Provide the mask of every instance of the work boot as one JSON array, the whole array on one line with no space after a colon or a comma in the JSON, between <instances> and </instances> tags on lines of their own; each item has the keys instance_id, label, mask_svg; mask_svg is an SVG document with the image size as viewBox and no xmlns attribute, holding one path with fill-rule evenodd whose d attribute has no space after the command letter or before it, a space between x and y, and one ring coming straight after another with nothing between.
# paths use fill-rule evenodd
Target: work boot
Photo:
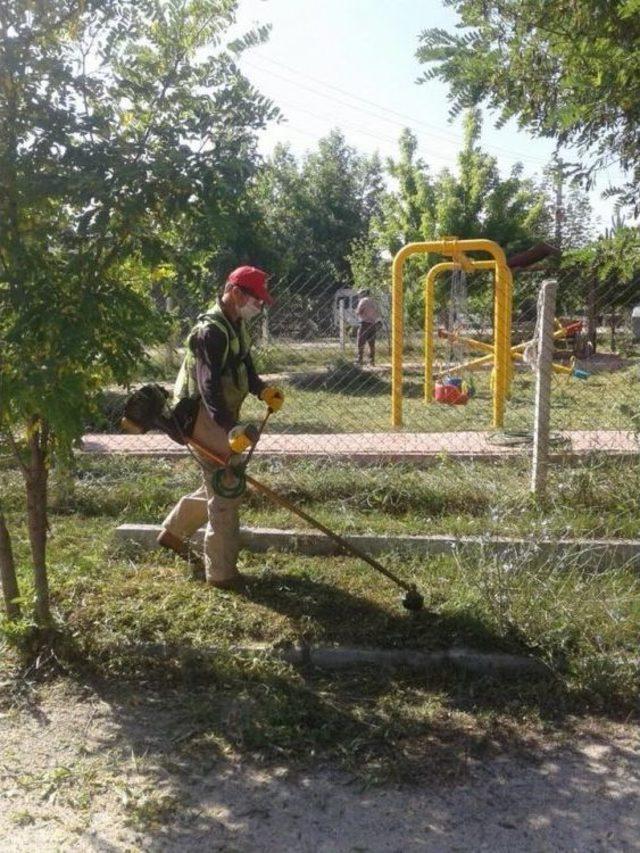
<instances>
[{"instance_id":1,"label":"work boot","mask_svg":"<svg viewBox=\"0 0 640 853\"><path fill-rule=\"evenodd\" d=\"M156 541L160 546L169 550L178 555L188 563L191 569L194 578L200 580L205 580L205 570L204 563L201 557L193 551L189 544L165 528L161 532L158 536Z\"/></svg>"}]
</instances>

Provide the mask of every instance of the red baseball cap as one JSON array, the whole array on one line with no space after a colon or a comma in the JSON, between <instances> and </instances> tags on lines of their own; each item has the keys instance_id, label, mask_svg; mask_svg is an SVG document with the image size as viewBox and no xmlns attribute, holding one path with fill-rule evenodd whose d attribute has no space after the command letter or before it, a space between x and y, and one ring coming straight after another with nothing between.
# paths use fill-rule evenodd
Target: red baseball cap
<instances>
[{"instance_id":1,"label":"red baseball cap","mask_svg":"<svg viewBox=\"0 0 640 853\"><path fill-rule=\"evenodd\" d=\"M233 270L229 275L227 281L239 287L254 297L269 305L273 304L273 299L269 293L266 286L266 273L260 269L250 266L242 266Z\"/></svg>"}]
</instances>

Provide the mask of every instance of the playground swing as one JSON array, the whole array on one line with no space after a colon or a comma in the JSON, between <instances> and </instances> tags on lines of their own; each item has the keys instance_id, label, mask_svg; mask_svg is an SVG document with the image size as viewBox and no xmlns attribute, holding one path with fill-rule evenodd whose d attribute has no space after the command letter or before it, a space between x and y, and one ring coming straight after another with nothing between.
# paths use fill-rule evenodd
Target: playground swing
<instances>
[{"instance_id":1,"label":"playground swing","mask_svg":"<svg viewBox=\"0 0 640 853\"><path fill-rule=\"evenodd\" d=\"M519 347L512 347L512 359L519 359L535 371L538 359L538 345L540 330L541 304L541 291L538 299L537 316L533 338ZM557 378L561 377L587 380L591 374L587 371L576 367L576 358L572 355L568 365L560 364L553 362L551 367L553 376ZM563 341L582 330L582 321L563 324L558 318L554 318L554 331L551 337L554 343Z\"/></svg>"},{"instance_id":2,"label":"playground swing","mask_svg":"<svg viewBox=\"0 0 640 853\"><path fill-rule=\"evenodd\" d=\"M462 361L449 367L450 372L459 373L479 368L492 362L494 345L475 340L443 329L438 329L438 336L451 341L455 338L459 343L487 353L487 355L471 361ZM509 351L510 359L508 366L509 379L508 384L510 386L515 363L522 362L532 365L535 361L536 354L535 349L535 336L533 340L512 346ZM589 379L589 372L576 367L576 358L572 357L568 364L552 363L552 370L555 375L584 380ZM576 323L565 325L556 320L556 329L553 334L554 342L564 340L574 329L578 325L582 325ZM493 370L490 379L490 389L494 388L494 375ZM507 388L507 397L510 395Z\"/></svg>"},{"instance_id":3,"label":"playground swing","mask_svg":"<svg viewBox=\"0 0 640 853\"><path fill-rule=\"evenodd\" d=\"M434 380L439 380L442 374L433 371L433 353L434 287L435 277L460 265L467 272L483 269L493 271L495 276L493 307L493 328L495 345L491 357L494 364L496 379L492 400L492 422L495 427L503 426L505 403L508 380L508 350L510 338L510 312L512 279L503 250L495 242L485 239L459 240L455 237L443 237L437 240L406 244L395 254L392 265L392 360L391 383L391 423L394 428L402 426L402 387L404 324L404 265L411 256L433 253L443 255L447 260L436 264L429 269L424 282L425 294L424 327L424 399L428 404L434 400ZM470 260L469 252L489 254L489 260Z\"/></svg>"},{"instance_id":4,"label":"playground swing","mask_svg":"<svg viewBox=\"0 0 640 853\"><path fill-rule=\"evenodd\" d=\"M473 380L465 378L473 371L493 363L490 381L490 387L495 399L497 395L495 366L496 344L473 339L465 333L464 324L466 317L466 271L498 270L494 261L472 261L463 253L455 252L452 261L432 267L425 283L425 400L454 405L466 404L474 392ZM433 372L431 334L429 330L433 328L433 284L435 275L447 270L457 272L452 279L451 296L449 306L449 329L439 328L437 336L449 341L449 362L439 370ZM500 395L502 400L509 399L515 367L515 363L524 361L524 350L530 346L531 341L504 348L505 358L503 380L504 385ZM567 365L555 363L551 366L554 374L583 380L588 378L589 372L576 368L575 357ZM575 333L577 323L566 324L556 321L556 329L553 334L554 341L559 341ZM454 359L456 347L469 348L485 353L481 357L463 361L462 356L456 356L458 363ZM511 312L512 288L510 276L507 280L506 301L502 308L509 316Z\"/></svg>"},{"instance_id":5,"label":"playground swing","mask_svg":"<svg viewBox=\"0 0 640 853\"><path fill-rule=\"evenodd\" d=\"M443 335L439 329L439 337L444 338L448 343L448 365L460 364L463 360L463 350L460 338L465 332L468 320L468 296L466 272L462 266L456 266L451 272L451 284L448 302L448 329ZM434 387L434 402L450 405L466 405L476 392L475 384L470 373L464 376L450 375L445 374L441 380L436 381Z\"/></svg>"}]
</instances>

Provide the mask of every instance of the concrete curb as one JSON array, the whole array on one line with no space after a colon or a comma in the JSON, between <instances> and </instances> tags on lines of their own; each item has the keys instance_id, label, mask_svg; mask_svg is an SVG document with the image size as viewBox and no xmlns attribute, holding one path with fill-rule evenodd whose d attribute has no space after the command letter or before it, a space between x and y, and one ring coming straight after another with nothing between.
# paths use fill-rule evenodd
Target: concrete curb
<instances>
[{"instance_id":1,"label":"concrete curb","mask_svg":"<svg viewBox=\"0 0 640 853\"><path fill-rule=\"evenodd\" d=\"M531 448L506 447L497 452L477 450L462 451L398 452L363 451L351 453L346 461L351 465L363 468L382 465L415 464L426 466L437 465L445 456L449 461L468 462L493 462L520 457L524 459L531 457ZM152 447L110 448L88 438L83 445L80 452L86 455L97 456L120 456L144 459L168 459L186 458L190 455L187 449L177 444L172 447ZM549 461L554 463L583 461L595 455L614 457L618 460L633 462L638 462L639 451L603 447L598 449L591 448L549 453ZM325 461L329 456L326 450L316 451L298 451L256 450L254 456L256 460L271 462Z\"/></svg>"},{"instance_id":2,"label":"concrete curb","mask_svg":"<svg viewBox=\"0 0 640 853\"><path fill-rule=\"evenodd\" d=\"M405 536L351 535L344 538L371 555L393 552L410 555L427 556L450 553L455 550L476 552L505 559L524 554L532 554L542 561L564 558L568 556L579 557L583 566L599 567L606 556L607 567L624 566L640 569L640 540L588 540L560 539L530 540L504 537L454 536ZM302 531L245 527L240 530L241 547L260 554L270 549L314 556L332 556L340 553L339 545L320 533ZM156 538L161 529L160 525L136 524L123 524L116 529L115 538L118 543L134 543L146 549L156 548ZM196 543L202 546L204 533L202 529L193 537Z\"/></svg>"},{"instance_id":3,"label":"concrete curb","mask_svg":"<svg viewBox=\"0 0 640 853\"><path fill-rule=\"evenodd\" d=\"M214 647L195 648L186 646L170 646L163 644L137 644L116 649L120 652L134 653L162 660L175 658L214 662L219 660L221 653L231 653L238 656L260 656L297 666L310 666L322 669L335 670L371 666L388 669L405 668L417 671L432 672L450 667L460 671L483 675L496 676L505 674L518 675L550 676L551 670L541 661L530 657L503 653L490 653L464 648L456 648L433 652L411 649L390 649L326 646L293 646L276 647L263 644L246 646Z\"/></svg>"}]
</instances>

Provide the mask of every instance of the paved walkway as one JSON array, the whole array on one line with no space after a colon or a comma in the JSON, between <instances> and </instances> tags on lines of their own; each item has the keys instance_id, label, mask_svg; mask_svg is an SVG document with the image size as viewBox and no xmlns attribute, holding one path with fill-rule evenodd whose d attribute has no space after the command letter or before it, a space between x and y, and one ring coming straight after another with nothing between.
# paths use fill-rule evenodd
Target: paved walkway
<instances>
[{"instance_id":1,"label":"paved walkway","mask_svg":"<svg viewBox=\"0 0 640 853\"><path fill-rule=\"evenodd\" d=\"M264 434L256 450L256 456L301 459L329 456L343 458L352 462L395 461L416 461L427 460L443 455L455 458L496 459L530 452L530 444L526 442L511 443L503 441L495 432L467 432L429 433L389 432L338 434ZM552 454L567 457L582 456L594 451L620 456L640 455L640 441L632 431L594 431L569 431L558 434L559 440L552 445ZM83 436L82 448L84 452L95 454L117 454L143 456L182 456L188 451L159 432L142 435L93 434Z\"/></svg>"}]
</instances>

